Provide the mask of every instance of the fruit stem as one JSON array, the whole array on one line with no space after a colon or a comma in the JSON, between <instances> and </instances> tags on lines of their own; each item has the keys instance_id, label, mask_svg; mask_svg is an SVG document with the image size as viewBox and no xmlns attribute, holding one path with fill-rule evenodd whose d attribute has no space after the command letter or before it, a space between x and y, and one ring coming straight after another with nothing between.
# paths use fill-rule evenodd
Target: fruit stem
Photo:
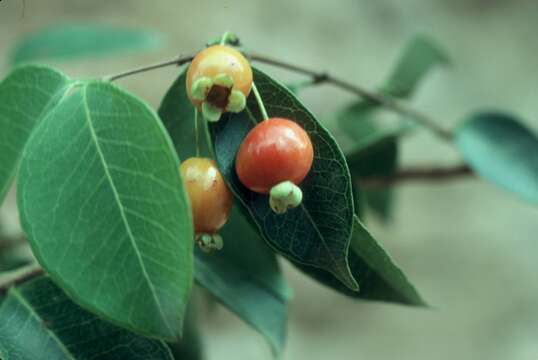
<instances>
[{"instance_id":1,"label":"fruit stem","mask_svg":"<svg viewBox=\"0 0 538 360\"><path fill-rule=\"evenodd\" d=\"M194 111L194 123L195 139L196 153L196 157L198 157L200 156L200 152L199 127L199 112L197 108L195 106Z\"/></svg>"},{"instance_id":2,"label":"fruit stem","mask_svg":"<svg viewBox=\"0 0 538 360\"><path fill-rule=\"evenodd\" d=\"M252 91L255 97L260 111L262 116L263 120L268 120L269 118L268 114L264 105L263 101L257 88L255 83L253 81L252 87Z\"/></svg>"},{"instance_id":3,"label":"fruit stem","mask_svg":"<svg viewBox=\"0 0 538 360\"><path fill-rule=\"evenodd\" d=\"M226 31L222 36L220 41L220 45L227 45L230 37L235 36L228 31Z\"/></svg>"}]
</instances>

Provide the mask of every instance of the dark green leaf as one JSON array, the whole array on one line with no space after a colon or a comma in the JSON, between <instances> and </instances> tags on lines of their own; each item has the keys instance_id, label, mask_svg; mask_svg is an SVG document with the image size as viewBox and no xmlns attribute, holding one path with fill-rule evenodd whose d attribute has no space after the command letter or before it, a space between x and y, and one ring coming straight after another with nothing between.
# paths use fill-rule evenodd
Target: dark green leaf
<instances>
[{"instance_id":1,"label":"dark green leaf","mask_svg":"<svg viewBox=\"0 0 538 360\"><path fill-rule=\"evenodd\" d=\"M290 291L281 273L274 254L237 210L234 210L229 221L220 232L226 245L220 252L212 254L206 254L197 249L195 253L195 276L198 283L204 287L226 306L266 338L275 356L279 357L284 347L286 335L287 309L287 303L290 296Z\"/></svg>"},{"instance_id":2,"label":"dark green leaf","mask_svg":"<svg viewBox=\"0 0 538 360\"><path fill-rule=\"evenodd\" d=\"M170 339L176 338L181 332L182 320L192 281L192 245L193 234L191 212L179 173L179 162L169 139L156 114L142 101L108 83L92 82L78 88L46 117L34 131L24 151L18 182L18 202L22 224L38 260L54 279L77 303L119 325L149 336Z\"/></svg>"},{"instance_id":3,"label":"dark green leaf","mask_svg":"<svg viewBox=\"0 0 538 360\"><path fill-rule=\"evenodd\" d=\"M196 137L194 129L194 108L187 96L186 89L186 70L183 70L179 76L169 89L166 94L158 110L159 115L174 144L177 153L181 159L187 159L196 155ZM199 122L201 156L207 156L209 152L203 136L202 116L200 116Z\"/></svg>"},{"instance_id":4,"label":"dark green leaf","mask_svg":"<svg viewBox=\"0 0 538 360\"><path fill-rule=\"evenodd\" d=\"M10 246L0 243L0 272L8 271L13 270L19 267L31 263L34 259L30 247L26 244L15 244Z\"/></svg>"},{"instance_id":5,"label":"dark green leaf","mask_svg":"<svg viewBox=\"0 0 538 360\"><path fill-rule=\"evenodd\" d=\"M300 267L300 269L322 283L345 295L359 299L384 301L416 306L427 306L417 291L404 274L393 262L388 255L365 228L358 218L355 218L349 261L353 274L360 286L360 292L354 292L345 287L332 275L322 270L309 267Z\"/></svg>"},{"instance_id":6,"label":"dark green leaf","mask_svg":"<svg viewBox=\"0 0 538 360\"><path fill-rule=\"evenodd\" d=\"M275 255L265 244L253 227L242 216L235 207L228 222L220 232L224 239L224 249L217 253L207 254L195 250L195 280L216 297L219 301L265 337L276 355L281 353L285 340L287 302L290 292L277 264ZM187 97L185 89L185 72L183 72L168 91L159 109L159 113L176 146L177 153L184 159L195 155L194 110ZM207 145L201 140L202 154L207 154Z\"/></svg>"},{"instance_id":7,"label":"dark green leaf","mask_svg":"<svg viewBox=\"0 0 538 360\"><path fill-rule=\"evenodd\" d=\"M386 177L391 176L396 172L398 163L398 150L397 139L394 135L392 138L388 137L372 146L365 149L360 148L353 152L346 155L346 159L350 168L351 173L355 181L366 178L373 177ZM393 192L391 188L381 189L375 189L363 188L358 196L363 196L367 205L371 209L384 220L388 220L393 200Z\"/></svg>"},{"instance_id":8,"label":"dark green leaf","mask_svg":"<svg viewBox=\"0 0 538 360\"><path fill-rule=\"evenodd\" d=\"M411 121L405 120L401 120L394 125L380 124L376 115L378 112L378 106L367 102L354 102L335 114L336 120L344 132L355 141L353 146L347 153L358 154L371 148L387 142L391 142L396 138L406 134L416 127Z\"/></svg>"},{"instance_id":9,"label":"dark green leaf","mask_svg":"<svg viewBox=\"0 0 538 360\"><path fill-rule=\"evenodd\" d=\"M92 56L100 56L129 51L130 52L153 49L161 42L161 36L154 32L131 28L132 29L102 24L59 24L32 33L22 40L18 42L11 52L10 57L11 64L17 64L23 62L33 62L54 59L74 59Z\"/></svg>"},{"instance_id":10,"label":"dark green leaf","mask_svg":"<svg viewBox=\"0 0 538 360\"><path fill-rule=\"evenodd\" d=\"M175 360L200 360L204 359L204 355L203 344L198 325L197 307L195 301L198 299L194 296L192 296L186 312L183 334L180 340L176 342L167 344L169 347Z\"/></svg>"},{"instance_id":11,"label":"dark green leaf","mask_svg":"<svg viewBox=\"0 0 538 360\"><path fill-rule=\"evenodd\" d=\"M455 141L466 161L479 175L533 203L538 203L538 136L512 116L500 113L480 113L471 117L458 128L455 134Z\"/></svg>"},{"instance_id":12,"label":"dark green leaf","mask_svg":"<svg viewBox=\"0 0 538 360\"><path fill-rule=\"evenodd\" d=\"M252 120L249 116L249 111L254 114L254 119L261 119L253 94L248 98L248 110L237 114L227 114L209 129L219 167L245 213L258 227L261 233L271 246L288 258L295 262L322 268L332 273L347 286L352 289L357 289L357 285L350 272L347 259L354 210L350 176L343 154L333 138L328 132L314 117L285 87L258 70L254 69L254 78L269 115L293 119L307 131L312 141L314 149L314 161L311 171L301 185L304 195L303 204L283 215L277 215L271 211L267 196L254 193L245 188L238 179L234 167L236 153L243 139L252 127Z\"/></svg>"},{"instance_id":13,"label":"dark green leaf","mask_svg":"<svg viewBox=\"0 0 538 360\"><path fill-rule=\"evenodd\" d=\"M423 36L417 36L408 43L399 61L381 90L384 93L395 97L404 98L410 97L418 86L421 80L436 66L448 64L449 60L447 55L441 47L431 39Z\"/></svg>"},{"instance_id":14,"label":"dark green leaf","mask_svg":"<svg viewBox=\"0 0 538 360\"><path fill-rule=\"evenodd\" d=\"M47 113L67 92L71 84L70 80L64 75L50 68L39 66L23 66L12 71L0 84L0 203L1 203L18 169L21 155L24 147L32 130Z\"/></svg>"},{"instance_id":15,"label":"dark green leaf","mask_svg":"<svg viewBox=\"0 0 538 360\"><path fill-rule=\"evenodd\" d=\"M141 337L106 322L77 306L47 277L41 277L15 288L11 288L0 308L0 357L5 360L87 360L91 359L108 360L132 359L149 360L173 360L167 346L162 342Z\"/></svg>"}]
</instances>

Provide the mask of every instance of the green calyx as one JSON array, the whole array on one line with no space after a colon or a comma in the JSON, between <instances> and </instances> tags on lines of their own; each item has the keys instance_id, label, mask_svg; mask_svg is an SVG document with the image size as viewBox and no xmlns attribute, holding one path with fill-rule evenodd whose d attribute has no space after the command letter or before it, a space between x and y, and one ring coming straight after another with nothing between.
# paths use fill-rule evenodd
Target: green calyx
<instances>
[{"instance_id":1,"label":"green calyx","mask_svg":"<svg viewBox=\"0 0 538 360\"><path fill-rule=\"evenodd\" d=\"M290 181L284 181L272 187L270 191L270 196L269 200L270 206L273 211L278 214L284 214L289 209L294 208L300 205L302 201L303 195L301 189L296 185Z\"/></svg>"},{"instance_id":2,"label":"green calyx","mask_svg":"<svg viewBox=\"0 0 538 360\"><path fill-rule=\"evenodd\" d=\"M200 234L196 236L196 241L201 250L208 253L220 250L223 248L223 240L221 236L217 234L207 234L203 233L205 234Z\"/></svg>"},{"instance_id":3,"label":"green calyx","mask_svg":"<svg viewBox=\"0 0 538 360\"><path fill-rule=\"evenodd\" d=\"M217 107L212 105L206 101L204 101L201 107L202 113L205 119L210 122L216 122L219 120L221 116L223 111Z\"/></svg>"},{"instance_id":4,"label":"green calyx","mask_svg":"<svg viewBox=\"0 0 538 360\"><path fill-rule=\"evenodd\" d=\"M233 90L234 80L229 74L221 73L212 78L204 76L199 78L193 82L191 89L191 98L201 102L201 109L204 116L208 121L213 122L218 121L224 112L232 112L237 113L242 111L246 106L246 98L242 92L237 90Z\"/></svg>"},{"instance_id":5,"label":"green calyx","mask_svg":"<svg viewBox=\"0 0 538 360\"><path fill-rule=\"evenodd\" d=\"M214 84L212 79L208 77L202 77L198 79L192 84L191 93L192 98L196 100L202 101L206 99L207 95Z\"/></svg>"},{"instance_id":6,"label":"green calyx","mask_svg":"<svg viewBox=\"0 0 538 360\"><path fill-rule=\"evenodd\" d=\"M237 113L241 112L246 106L246 98L243 93L237 90L232 90L232 91L229 96L228 100L228 104L226 108L226 111L230 112Z\"/></svg>"}]
</instances>

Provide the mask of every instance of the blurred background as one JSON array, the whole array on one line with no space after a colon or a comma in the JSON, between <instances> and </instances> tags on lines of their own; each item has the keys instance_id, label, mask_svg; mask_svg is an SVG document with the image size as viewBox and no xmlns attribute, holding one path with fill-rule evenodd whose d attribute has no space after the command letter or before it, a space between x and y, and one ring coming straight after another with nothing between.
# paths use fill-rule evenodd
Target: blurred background
<instances>
[{"instance_id":1,"label":"blurred background","mask_svg":"<svg viewBox=\"0 0 538 360\"><path fill-rule=\"evenodd\" d=\"M413 106L429 114L446 127L454 126L468 114L479 108L503 109L533 121L528 126L538 130L538 44L536 37L538 18L538 2L534 0L376 0L344 0L331 2L318 0L221 1L63 0L27 0L23 9L23 0L2 0L0 4L0 71L3 78L8 71L7 52L22 36L46 26L63 22L95 22L153 29L164 33L168 41L162 50L149 53L54 64L75 78L100 76L196 51L208 40L229 29L238 34L248 49L324 71L374 89L386 77L406 41L418 33L427 34L439 42L451 56L452 68L438 70L423 83L413 101ZM289 360L346 359L486 359L534 360L538 358L538 240L538 210L480 180L467 178L447 183L416 183L399 186L391 222L383 223L373 217L368 219L369 226L433 307L428 310L376 303L363 303L349 299L316 284L283 261L282 265L295 292L290 308L288 342L284 357ZM220 307L214 313L203 317L202 333L208 359L271 359L269 349L258 335L225 309ZM423 130L404 139L400 160L403 165L448 165L458 163L458 154ZM121 83L156 107L179 71L174 67L124 79ZM305 91L302 98L321 118L354 98L346 93L325 86ZM0 220L8 232L17 233L19 229L13 191L0 211ZM260 66L285 81L300 79L296 75Z\"/></svg>"}]
</instances>

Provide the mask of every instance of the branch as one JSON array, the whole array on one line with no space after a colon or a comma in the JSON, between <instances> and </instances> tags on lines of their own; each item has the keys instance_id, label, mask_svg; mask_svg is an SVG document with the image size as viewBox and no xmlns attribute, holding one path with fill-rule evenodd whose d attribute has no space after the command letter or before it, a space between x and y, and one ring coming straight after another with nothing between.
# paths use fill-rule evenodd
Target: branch
<instances>
[{"instance_id":1,"label":"branch","mask_svg":"<svg viewBox=\"0 0 538 360\"><path fill-rule=\"evenodd\" d=\"M381 105L397 113L410 116L416 121L429 129L442 139L448 142L452 142L452 133L438 125L439 124L427 115L413 109L391 97L374 92L340 79L336 78L325 72L319 72L278 60L255 54L247 55L251 60L260 62L285 69L311 77L314 84L329 83L344 90L357 95L373 103Z\"/></svg>"},{"instance_id":2,"label":"branch","mask_svg":"<svg viewBox=\"0 0 538 360\"><path fill-rule=\"evenodd\" d=\"M5 236L5 237L0 236L0 252L11 248L16 246L25 244L26 242L24 237L20 236L13 237L9 237Z\"/></svg>"},{"instance_id":3,"label":"branch","mask_svg":"<svg viewBox=\"0 0 538 360\"><path fill-rule=\"evenodd\" d=\"M446 181L462 177L473 176L474 172L465 164L460 165L448 168L410 168L401 170L390 176L372 176L358 179L358 183L361 187L371 189L380 189L412 181Z\"/></svg>"},{"instance_id":4,"label":"branch","mask_svg":"<svg viewBox=\"0 0 538 360\"><path fill-rule=\"evenodd\" d=\"M106 76L103 79L106 81L114 81L118 79L132 75L149 71L173 65L180 66L189 62L193 59L194 55L189 55L185 56L180 56L170 60L162 62L129 70L117 74Z\"/></svg>"},{"instance_id":5,"label":"branch","mask_svg":"<svg viewBox=\"0 0 538 360\"><path fill-rule=\"evenodd\" d=\"M245 55L251 60L282 68L311 77L314 84L328 83L354 94L371 102L377 104L402 115L406 115L412 118L417 122L429 129L440 138L448 142L452 142L452 133L439 125L429 116L410 107L392 97L388 96L369 90L332 76L325 72L320 72L308 69L303 67L267 57L257 54L252 53ZM180 56L170 60L125 71L120 73L107 76L102 79L112 81L132 75L141 73L173 65L180 66L191 61L195 55L188 55L186 56Z\"/></svg>"},{"instance_id":6,"label":"branch","mask_svg":"<svg viewBox=\"0 0 538 360\"><path fill-rule=\"evenodd\" d=\"M20 268L3 274L0 278L0 295L8 292L11 287L16 286L29 280L40 275L44 274L44 270L37 264L31 264Z\"/></svg>"}]
</instances>

